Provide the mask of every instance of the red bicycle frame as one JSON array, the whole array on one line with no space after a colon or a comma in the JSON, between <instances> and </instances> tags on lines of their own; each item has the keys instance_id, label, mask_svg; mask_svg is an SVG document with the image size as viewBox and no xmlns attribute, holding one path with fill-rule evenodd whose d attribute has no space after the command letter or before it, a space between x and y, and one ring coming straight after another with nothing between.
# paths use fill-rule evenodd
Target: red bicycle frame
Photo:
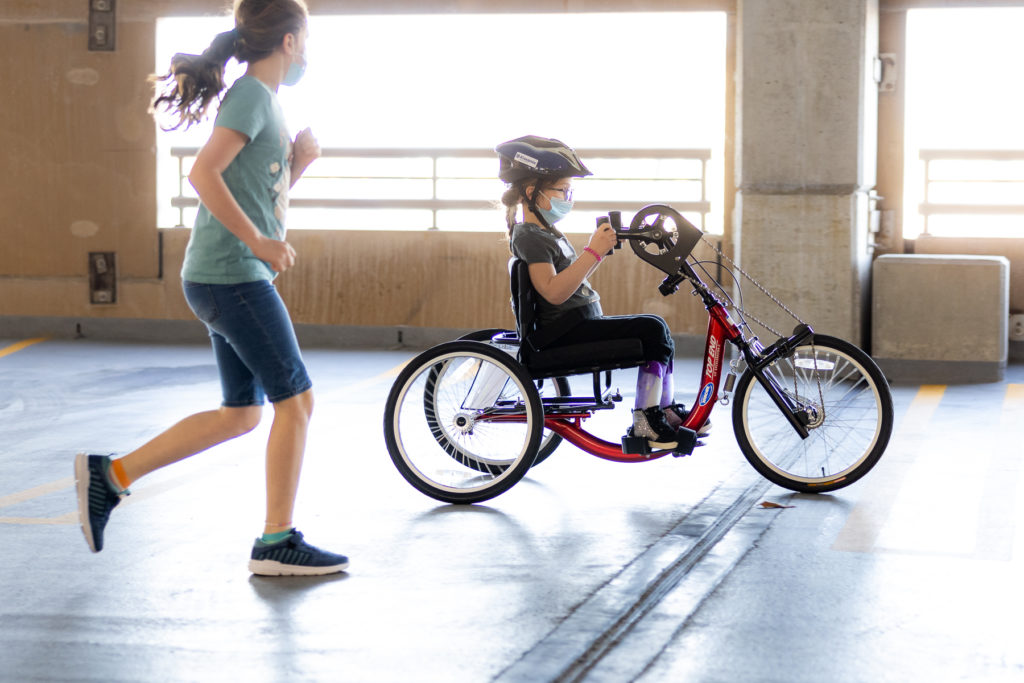
<instances>
[{"instance_id":1,"label":"red bicycle frame","mask_svg":"<svg viewBox=\"0 0 1024 683\"><path fill-rule=\"evenodd\" d=\"M703 425L709 416L718 397L724 358L725 341L733 342L742 337L740 330L730 319L722 303L716 302L708 308L709 320L699 392L682 427L695 431ZM582 428L582 420L590 416L591 412L582 412L574 414L545 417L545 427L586 452L601 458L617 462L644 462L659 458L674 452L670 450L655 451L643 454L631 454L623 453L622 445L604 440L591 434Z\"/></svg>"}]
</instances>

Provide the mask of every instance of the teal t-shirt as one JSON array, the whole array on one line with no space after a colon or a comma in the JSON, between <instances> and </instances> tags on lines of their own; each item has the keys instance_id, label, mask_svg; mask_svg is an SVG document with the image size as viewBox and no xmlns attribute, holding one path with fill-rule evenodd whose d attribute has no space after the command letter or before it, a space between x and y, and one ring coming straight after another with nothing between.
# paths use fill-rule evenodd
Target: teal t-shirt
<instances>
[{"instance_id":1,"label":"teal t-shirt","mask_svg":"<svg viewBox=\"0 0 1024 683\"><path fill-rule=\"evenodd\" d=\"M281 107L275 92L253 76L243 76L234 83L223 98L214 125L230 128L246 135L249 141L222 174L228 188L242 209L265 236L274 239L284 239L290 175L291 144ZM210 284L233 284L263 280L273 280L277 274L267 263L257 258L247 246L233 234L201 203L185 255L181 274L184 280Z\"/></svg>"}]
</instances>

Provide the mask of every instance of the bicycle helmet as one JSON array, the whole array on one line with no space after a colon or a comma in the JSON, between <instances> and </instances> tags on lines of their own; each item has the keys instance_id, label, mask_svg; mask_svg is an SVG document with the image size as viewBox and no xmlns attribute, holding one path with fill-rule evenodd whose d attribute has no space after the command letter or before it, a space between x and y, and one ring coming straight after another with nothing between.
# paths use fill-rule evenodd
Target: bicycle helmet
<instances>
[{"instance_id":1,"label":"bicycle helmet","mask_svg":"<svg viewBox=\"0 0 1024 683\"><path fill-rule=\"evenodd\" d=\"M582 177L593 175L580 160L574 150L558 140L536 136L525 136L499 144L495 149L500 158L499 179L510 184L526 178L549 178Z\"/></svg>"}]
</instances>

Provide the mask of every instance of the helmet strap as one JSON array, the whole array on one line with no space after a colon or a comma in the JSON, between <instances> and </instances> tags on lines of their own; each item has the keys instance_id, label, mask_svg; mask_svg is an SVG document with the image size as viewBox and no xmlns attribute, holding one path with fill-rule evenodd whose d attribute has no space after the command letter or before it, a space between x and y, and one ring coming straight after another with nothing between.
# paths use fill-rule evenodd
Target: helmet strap
<instances>
[{"instance_id":1,"label":"helmet strap","mask_svg":"<svg viewBox=\"0 0 1024 683\"><path fill-rule=\"evenodd\" d=\"M526 195L526 186L524 185L522 189L523 198L532 214L540 221L543 226L549 230L553 229L537 208L536 201L536 196L539 191L540 182L539 178L537 182L534 186L533 196L531 197Z\"/></svg>"}]
</instances>

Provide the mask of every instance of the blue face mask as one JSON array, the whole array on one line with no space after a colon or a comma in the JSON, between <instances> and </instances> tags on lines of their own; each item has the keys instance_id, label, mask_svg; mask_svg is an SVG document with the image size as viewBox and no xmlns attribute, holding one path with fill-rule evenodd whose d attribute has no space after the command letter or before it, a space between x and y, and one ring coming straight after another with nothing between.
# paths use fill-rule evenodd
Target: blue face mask
<instances>
[{"instance_id":1,"label":"blue face mask","mask_svg":"<svg viewBox=\"0 0 1024 683\"><path fill-rule=\"evenodd\" d=\"M559 199L545 195L549 200L551 205L551 209L544 209L538 206L538 211L547 222L552 225L565 218L570 212L574 205L574 201Z\"/></svg>"},{"instance_id":2,"label":"blue face mask","mask_svg":"<svg viewBox=\"0 0 1024 683\"><path fill-rule=\"evenodd\" d=\"M307 65L305 56L303 56L301 64L293 62L290 65L281 84L285 86L294 86L300 81L304 74Z\"/></svg>"}]
</instances>

